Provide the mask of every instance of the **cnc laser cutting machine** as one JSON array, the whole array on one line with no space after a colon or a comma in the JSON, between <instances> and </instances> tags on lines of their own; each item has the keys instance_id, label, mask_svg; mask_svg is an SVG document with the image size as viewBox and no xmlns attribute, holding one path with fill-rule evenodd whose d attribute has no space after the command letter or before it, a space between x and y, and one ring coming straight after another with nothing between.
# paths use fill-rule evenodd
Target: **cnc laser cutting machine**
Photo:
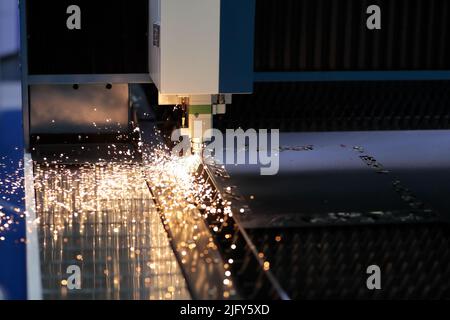
<instances>
[{"instance_id":1,"label":"cnc laser cutting machine","mask_svg":"<svg viewBox=\"0 0 450 320\"><path fill-rule=\"evenodd\" d=\"M28 298L173 299L192 299L450 298L449 214L450 140L450 4L444 0L427 1L349 0L222 0L46 1L20 0L23 127L26 153L25 170L26 209L35 228L27 244ZM139 146L165 140L165 129L179 129L190 138L193 153L198 153L209 143L208 129L277 129L281 132L275 153L280 164L278 175L260 176L259 165L202 162L197 172L216 197L232 204L232 215L207 217L202 208L195 208L196 236L187 239L188 229L176 230L159 218L164 213L156 193L140 172L126 167L140 161ZM67 286L67 267L76 265L81 269L82 288L74 291ZM371 289L365 284L371 267L378 266L382 273L382 290ZM379 12L377 27L370 28L367 20Z\"/></svg>"}]
</instances>

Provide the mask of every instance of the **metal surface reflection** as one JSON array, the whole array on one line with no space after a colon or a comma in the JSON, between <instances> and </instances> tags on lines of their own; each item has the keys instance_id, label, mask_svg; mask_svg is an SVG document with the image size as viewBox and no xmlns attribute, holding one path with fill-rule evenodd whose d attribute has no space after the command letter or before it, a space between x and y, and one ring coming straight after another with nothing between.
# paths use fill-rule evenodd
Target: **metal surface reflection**
<instances>
[{"instance_id":1,"label":"metal surface reflection","mask_svg":"<svg viewBox=\"0 0 450 320\"><path fill-rule=\"evenodd\" d=\"M39 220L39 235L43 291L43 299L190 299L185 281L172 249L151 195L142 176L140 167L136 164L124 164L110 163L78 166L51 165L35 164L35 183L37 216ZM81 290L70 290L67 285L67 268L72 265L79 266L81 271Z\"/></svg>"}]
</instances>

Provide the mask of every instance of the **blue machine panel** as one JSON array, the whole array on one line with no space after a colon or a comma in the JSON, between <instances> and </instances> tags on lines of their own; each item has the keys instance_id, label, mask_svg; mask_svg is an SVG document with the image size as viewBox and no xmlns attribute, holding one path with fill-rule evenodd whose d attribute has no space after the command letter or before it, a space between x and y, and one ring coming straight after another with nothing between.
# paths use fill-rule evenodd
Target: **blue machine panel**
<instances>
[{"instance_id":1,"label":"blue machine panel","mask_svg":"<svg viewBox=\"0 0 450 320\"><path fill-rule=\"evenodd\" d=\"M251 93L253 90L253 66L254 44L254 30L255 0L221 0L220 53L220 76L219 87L221 93Z\"/></svg>"}]
</instances>

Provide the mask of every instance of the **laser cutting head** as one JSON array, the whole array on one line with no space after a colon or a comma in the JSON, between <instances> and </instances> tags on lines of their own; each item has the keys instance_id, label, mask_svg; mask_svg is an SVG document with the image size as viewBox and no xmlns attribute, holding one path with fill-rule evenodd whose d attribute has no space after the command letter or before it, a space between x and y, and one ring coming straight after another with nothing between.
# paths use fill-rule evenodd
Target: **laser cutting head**
<instances>
[{"instance_id":1,"label":"laser cutting head","mask_svg":"<svg viewBox=\"0 0 450 320\"><path fill-rule=\"evenodd\" d=\"M150 0L150 75L159 92L159 105L177 105L183 108L184 118L181 122L184 133L190 136L194 150L208 140L208 135L204 133L213 127L212 115L226 112L226 104L231 103L231 95L249 93L253 91L253 45L254 1L222 0Z\"/></svg>"}]
</instances>

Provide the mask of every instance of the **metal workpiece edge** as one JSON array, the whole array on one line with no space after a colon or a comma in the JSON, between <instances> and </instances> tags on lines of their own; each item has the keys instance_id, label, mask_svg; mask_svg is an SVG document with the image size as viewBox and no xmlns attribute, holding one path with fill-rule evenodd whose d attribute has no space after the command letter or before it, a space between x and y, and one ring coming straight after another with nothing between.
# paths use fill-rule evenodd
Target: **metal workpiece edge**
<instances>
[{"instance_id":1,"label":"metal workpiece edge","mask_svg":"<svg viewBox=\"0 0 450 320\"><path fill-rule=\"evenodd\" d=\"M221 194L222 198L230 204L233 215L229 218L234 229L233 242L231 245L232 251L246 250L251 254L251 258L257 263L258 270L248 270L249 272L260 273L262 277L257 276L259 282L266 282L266 288L269 290L259 294L255 294L250 296L246 295L246 298L259 299L273 299L290 300L290 298L270 269L270 263L264 259L258 251L242 224L240 220L242 216L251 214L251 210L243 196L239 192L238 188L230 184L229 176L224 166L218 163L213 159L209 157L203 159L201 166L203 171L208 175L208 179L216 191ZM225 250L222 244L222 254L226 255ZM235 245L240 241L240 247ZM264 284L254 284L260 286L264 286Z\"/></svg>"}]
</instances>

